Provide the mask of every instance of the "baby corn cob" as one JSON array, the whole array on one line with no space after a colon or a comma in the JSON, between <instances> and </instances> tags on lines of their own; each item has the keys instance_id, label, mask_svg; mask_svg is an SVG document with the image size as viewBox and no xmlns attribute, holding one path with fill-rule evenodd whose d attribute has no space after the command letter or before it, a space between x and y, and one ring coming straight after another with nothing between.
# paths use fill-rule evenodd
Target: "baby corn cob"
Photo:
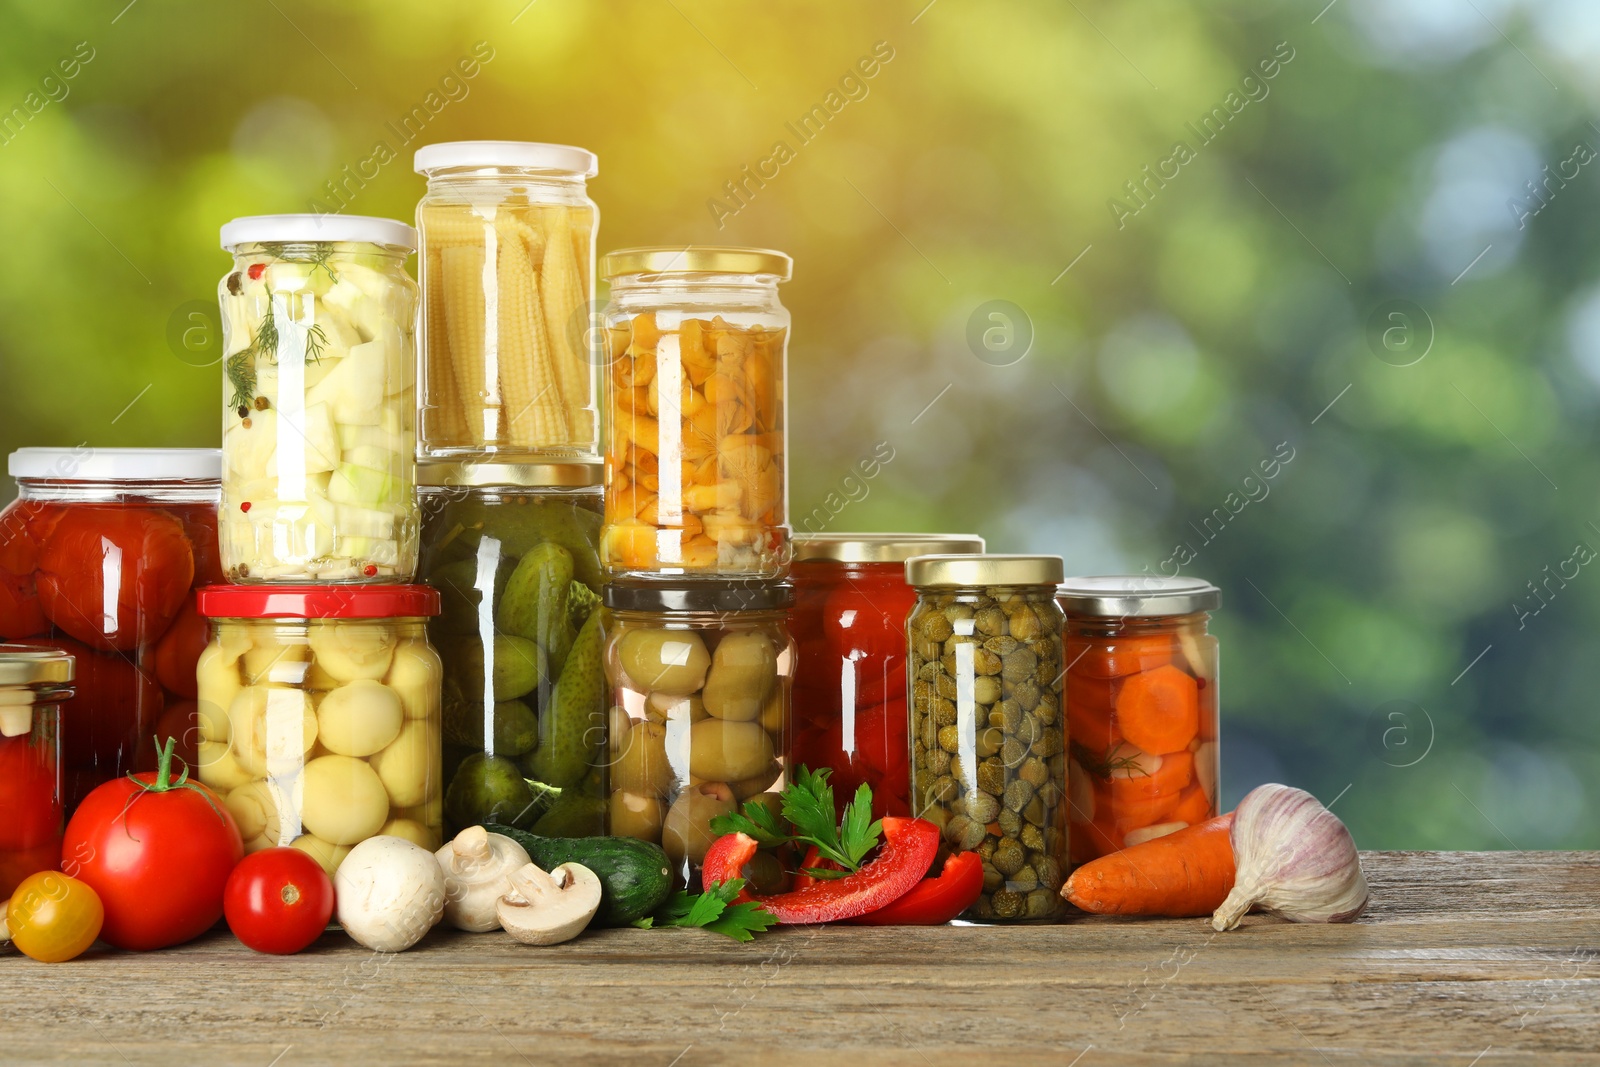
<instances>
[{"instance_id":1,"label":"baby corn cob","mask_svg":"<svg viewBox=\"0 0 1600 1067\"><path fill-rule=\"evenodd\" d=\"M471 443L465 427L446 324L444 274L441 256L438 250L429 250L424 268L426 279L426 299L425 342L429 415L429 423L424 432L425 437L444 447L456 447Z\"/></svg>"},{"instance_id":2,"label":"baby corn cob","mask_svg":"<svg viewBox=\"0 0 1600 1067\"><path fill-rule=\"evenodd\" d=\"M477 445L498 441L499 434L497 406L490 405L486 379L484 263L485 249L481 243L445 247L440 250L445 301L445 320L453 373L467 426L466 443Z\"/></svg>"},{"instance_id":3,"label":"baby corn cob","mask_svg":"<svg viewBox=\"0 0 1600 1067\"><path fill-rule=\"evenodd\" d=\"M566 404L570 435L561 443L586 444L592 441L594 433L587 360L574 333L580 334L586 324L579 322L585 293L574 248L570 212L565 207L545 211L545 251L540 293L555 377Z\"/></svg>"},{"instance_id":4,"label":"baby corn cob","mask_svg":"<svg viewBox=\"0 0 1600 1067\"><path fill-rule=\"evenodd\" d=\"M498 257L500 373L504 391L507 439L512 446L534 448L565 442L567 435L564 407L548 353L538 290L538 279L528 259L528 249L512 221L496 226L500 236Z\"/></svg>"}]
</instances>

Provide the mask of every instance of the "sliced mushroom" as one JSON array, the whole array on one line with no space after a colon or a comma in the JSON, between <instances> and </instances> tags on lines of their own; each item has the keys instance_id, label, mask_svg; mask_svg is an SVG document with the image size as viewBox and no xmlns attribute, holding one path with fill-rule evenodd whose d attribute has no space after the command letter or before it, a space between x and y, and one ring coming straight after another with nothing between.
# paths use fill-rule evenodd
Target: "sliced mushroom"
<instances>
[{"instance_id":1,"label":"sliced mushroom","mask_svg":"<svg viewBox=\"0 0 1600 1067\"><path fill-rule=\"evenodd\" d=\"M592 871L578 863L564 863L548 873L531 862L511 874L511 890L498 901L497 911L502 928L518 942L535 945L558 944L574 938L585 929L597 911L601 901L601 882Z\"/></svg>"}]
</instances>

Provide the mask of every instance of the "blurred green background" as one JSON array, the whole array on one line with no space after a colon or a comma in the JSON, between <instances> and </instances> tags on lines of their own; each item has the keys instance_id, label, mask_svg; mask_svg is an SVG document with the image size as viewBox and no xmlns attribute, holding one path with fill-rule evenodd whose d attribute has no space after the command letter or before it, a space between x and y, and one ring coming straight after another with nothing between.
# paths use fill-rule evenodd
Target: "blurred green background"
<instances>
[{"instance_id":1,"label":"blurred green background","mask_svg":"<svg viewBox=\"0 0 1600 1067\"><path fill-rule=\"evenodd\" d=\"M639 243L722 242L778 246L796 257L790 378L792 514L815 529L975 529L997 550L1061 552L1073 573L1178 569L1222 585L1225 802L1266 779L1306 786L1341 813L1365 848L1535 848L1600 846L1596 633L1600 583L1594 416L1600 381L1600 248L1596 244L1600 8L1585 0L1267 0L763 5L687 0L211 4L3 1L0 19L0 444L216 445L220 370L196 335L226 264L216 231L231 216L332 206L327 190L387 141L397 157L344 188L349 212L409 218L422 189L410 153L431 140L502 138L578 143L600 154L601 249ZM735 200L725 190L783 141L785 162ZM895 456L871 481L851 473L882 441ZM409 145L390 128L417 107L427 124ZM828 120L804 141L789 127L817 105ZM472 78L450 77L474 48L493 53Z\"/></svg>"}]
</instances>

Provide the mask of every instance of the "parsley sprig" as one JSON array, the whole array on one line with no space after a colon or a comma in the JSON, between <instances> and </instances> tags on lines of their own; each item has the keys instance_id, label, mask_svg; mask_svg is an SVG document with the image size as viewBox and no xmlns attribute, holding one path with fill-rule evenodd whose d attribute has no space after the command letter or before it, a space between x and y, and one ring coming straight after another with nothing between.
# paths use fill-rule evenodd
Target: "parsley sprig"
<instances>
[{"instance_id":1,"label":"parsley sprig","mask_svg":"<svg viewBox=\"0 0 1600 1067\"><path fill-rule=\"evenodd\" d=\"M777 918L754 902L732 903L745 884L743 879L732 879L726 882L713 883L704 893L692 894L680 890L651 916L635 921L633 925L640 928L665 927L702 928L742 942L752 941L755 935L777 923Z\"/></svg>"},{"instance_id":2,"label":"parsley sprig","mask_svg":"<svg viewBox=\"0 0 1600 1067\"><path fill-rule=\"evenodd\" d=\"M812 771L802 765L792 783L781 793L781 812L793 831L786 830L769 807L757 801L747 801L740 812L713 818L710 828L718 834L741 832L755 839L763 848L791 842L815 846L818 857L836 864L843 869L803 868L805 874L824 879L838 879L857 870L866 856L880 841L882 825L871 818L872 790L865 784L860 785L836 826L834 819L835 806L830 769Z\"/></svg>"}]
</instances>

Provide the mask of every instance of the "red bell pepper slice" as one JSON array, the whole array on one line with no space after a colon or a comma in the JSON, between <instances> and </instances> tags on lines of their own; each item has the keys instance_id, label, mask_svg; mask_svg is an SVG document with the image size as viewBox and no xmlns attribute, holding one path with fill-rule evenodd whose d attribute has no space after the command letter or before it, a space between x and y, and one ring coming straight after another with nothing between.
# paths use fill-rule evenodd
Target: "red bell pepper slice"
<instances>
[{"instance_id":1,"label":"red bell pepper slice","mask_svg":"<svg viewBox=\"0 0 1600 1067\"><path fill-rule=\"evenodd\" d=\"M882 821L884 840L875 858L855 872L837 880L821 881L801 889L769 896L754 895L742 890L735 902L755 901L784 924L818 923L855 917L878 909L904 895L923 878L937 851L940 830L933 824L922 819L886 817ZM757 852L756 840L739 832L719 838L709 847L702 865L702 882L708 885L742 877L741 869Z\"/></svg>"},{"instance_id":2,"label":"red bell pepper slice","mask_svg":"<svg viewBox=\"0 0 1600 1067\"><path fill-rule=\"evenodd\" d=\"M875 925L940 925L954 919L974 904L982 892L983 874L981 857L973 851L951 854L946 860L940 874L923 879L905 894L882 908L855 918L853 923Z\"/></svg>"}]
</instances>

